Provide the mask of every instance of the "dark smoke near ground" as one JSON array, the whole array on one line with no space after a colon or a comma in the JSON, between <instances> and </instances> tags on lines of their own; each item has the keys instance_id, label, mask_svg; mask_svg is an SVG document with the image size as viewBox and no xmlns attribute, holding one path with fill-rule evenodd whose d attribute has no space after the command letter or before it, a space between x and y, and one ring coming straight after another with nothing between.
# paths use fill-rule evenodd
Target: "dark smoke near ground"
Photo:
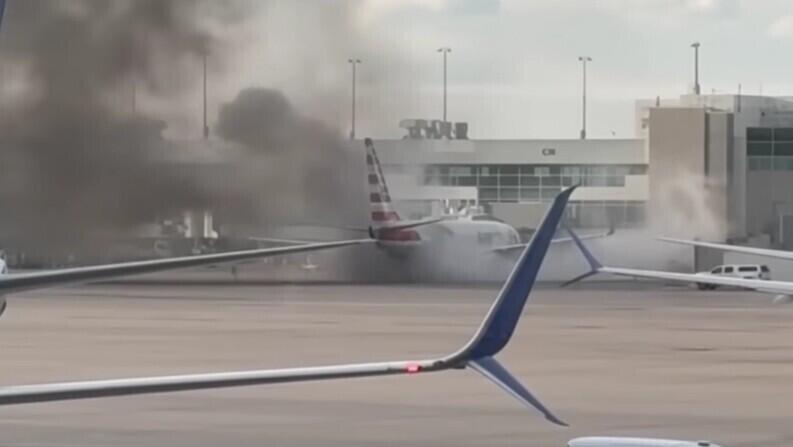
<instances>
[{"instance_id":1,"label":"dark smoke near ground","mask_svg":"<svg viewBox=\"0 0 793 447\"><path fill-rule=\"evenodd\" d=\"M185 88L198 89L185 79L199 67L204 53L224 44L221 37L207 30L207 17L230 26L240 19L231 2L207 0L11 0L0 41L2 63L23 66L26 80L23 99L2 107L0 118L0 227L3 243L33 248L68 251L98 245L98 241L127 233L164 216L177 215L186 209L214 209L227 218L253 223L307 217L313 209L333 213L333 194L342 194L344 186L333 178L348 157L336 134L297 114L279 92L260 89L245 90L222 110L220 135L247 148L225 164L233 172L222 185L209 179L201 169L171 169L161 163L161 154L170 147L161 135L167 124L128 106L131 100L119 108L118 92L131 92L133 86L158 99L176 98Z\"/></svg>"},{"instance_id":2,"label":"dark smoke near ground","mask_svg":"<svg viewBox=\"0 0 793 447\"><path fill-rule=\"evenodd\" d=\"M212 41L209 34L183 20L200 2L146 0L124 1L54 1L10 1L6 17L7 27L2 36L5 63L12 61L24 64L29 74L28 89L24 100L11 110L6 109L0 119L4 165L0 186L4 193L2 206L4 232L20 244L67 247L85 243L99 234L127 228L177 210L171 207L207 205L210 199L192 178L177 179L162 175L152 165L150 152L162 146L161 134L165 125L154 119L116 110L109 105L108 96L124 85L140 82L145 88L164 94L179 84L167 74L201 55ZM174 64L165 70L156 64L167 58Z\"/></svg>"}]
</instances>

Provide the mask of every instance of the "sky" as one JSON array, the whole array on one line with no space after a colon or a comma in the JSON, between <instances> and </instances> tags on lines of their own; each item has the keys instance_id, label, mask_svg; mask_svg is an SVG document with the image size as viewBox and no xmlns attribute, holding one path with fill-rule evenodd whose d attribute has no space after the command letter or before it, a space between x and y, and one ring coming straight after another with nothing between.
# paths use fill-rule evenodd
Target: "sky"
<instances>
[{"instance_id":1,"label":"sky","mask_svg":"<svg viewBox=\"0 0 793 447\"><path fill-rule=\"evenodd\" d=\"M489 139L530 138L577 138L581 125L582 66L577 57L585 55L593 59L588 69L588 133L591 138L634 137L634 100L641 98L672 98L691 91L693 83L693 41L701 42L700 61L702 92L735 93L741 83L745 94L793 95L793 2L786 0L333 0L273 1L239 0L249 5L245 20L224 32L228 37L210 61L210 117L216 117L219 109L245 87L260 86L282 89L303 113L324 122L346 136L350 126L351 71L346 59L354 57L364 60L358 69L358 137L399 138L405 133L397 125L404 118L440 118L442 113L442 56L435 51L443 45L453 48L448 61L448 119L469 122L471 138ZM200 95L185 96L179 113L153 100L150 105L170 117L170 132L175 135L200 134ZM187 83L199 84L199 71Z\"/></svg>"}]
</instances>

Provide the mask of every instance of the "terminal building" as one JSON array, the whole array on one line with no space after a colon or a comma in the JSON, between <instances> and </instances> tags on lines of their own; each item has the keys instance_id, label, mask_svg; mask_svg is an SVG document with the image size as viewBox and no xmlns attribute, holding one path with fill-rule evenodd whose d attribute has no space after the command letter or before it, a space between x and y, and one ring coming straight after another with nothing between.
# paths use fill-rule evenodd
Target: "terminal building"
<instances>
[{"instance_id":1,"label":"terminal building","mask_svg":"<svg viewBox=\"0 0 793 447\"><path fill-rule=\"evenodd\" d=\"M567 222L575 228L608 228L647 231L648 235L664 235L778 247L793 249L793 101L787 98L734 95L689 95L669 100L641 100L636 103L636 135L633 139L479 140L455 137L450 133L420 131L434 126L429 121L405 120L406 137L399 140L376 140L376 145L395 199L406 216L421 217L472 204L480 205L489 214L518 228L534 229L549 201L564 187L576 184L582 185L572 198ZM699 254L687 263L702 269L719 261L713 254Z\"/></svg>"}]
</instances>

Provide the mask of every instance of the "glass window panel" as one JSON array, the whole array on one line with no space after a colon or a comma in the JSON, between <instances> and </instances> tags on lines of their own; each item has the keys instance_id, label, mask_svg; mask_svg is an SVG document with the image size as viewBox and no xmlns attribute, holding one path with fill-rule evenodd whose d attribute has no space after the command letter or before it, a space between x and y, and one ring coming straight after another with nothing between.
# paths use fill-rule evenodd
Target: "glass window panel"
<instances>
[{"instance_id":1,"label":"glass window panel","mask_svg":"<svg viewBox=\"0 0 793 447\"><path fill-rule=\"evenodd\" d=\"M552 199L556 197L560 192L561 190L558 188L543 188L541 191L541 198L544 199Z\"/></svg>"},{"instance_id":2,"label":"glass window panel","mask_svg":"<svg viewBox=\"0 0 793 447\"><path fill-rule=\"evenodd\" d=\"M772 156L772 143L756 143L749 142L747 145L747 156Z\"/></svg>"},{"instance_id":3,"label":"glass window panel","mask_svg":"<svg viewBox=\"0 0 793 447\"><path fill-rule=\"evenodd\" d=\"M771 170L772 166L772 157L749 157L749 170Z\"/></svg>"},{"instance_id":4,"label":"glass window panel","mask_svg":"<svg viewBox=\"0 0 793 447\"><path fill-rule=\"evenodd\" d=\"M747 141L772 141L772 129L768 128L747 128Z\"/></svg>"},{"instance_id":5,"label":"glass window panel","mask_svg":"<svg viewBox=\"0 0 793 447\"><path fill-rule=\"evenodd\" d=\"M520 188L520 200L529 201L534 201L539 200L540 194L540 190L537 188Z\"/></svg>"},{"instance_id":6,"label":"glass window panel","mask_svg":"<svg viewBox=\"0 0 793 447\"><path fill-rule=\"evenodd\" d=\"M479 188L479 200L498 200L498 188Z\"/></svg>"},{"instance_id":7,"label":"glass window panel","mask_svg":"<svg viewBox=\"0 0 793 447\"><path fill-rule=\"evenodd\" d=\"M594 177L589 177L588 180L588 185L586 186L599 187L603 187L608 186L607 183L607 177L596 176Z\"/></svg>"},{"instance_id":8,"label":"glass window panel","mask_svg":"<svg viewBox=\"0 0 793 447\"><path fill-rule=\"evenodd\" d=\"M625 178L621 176L609 176L611 177L606 177L607 186L612 187L624 187L625 185Z\"/></svg>"},{"instance_id":9,"label":"glass window panel","mask_svg":"<svg viewBox=\"0 0 793 447\"><path fill-rule=\"evenodd\" d=\"M644 166L630 166L630 170L629 174L632 175L642 175L646 174L646 167Z\"/></svg>"},{"instance_id":10,"label":"glass window panel","mask_svg":"<svg viewBox=\"0 0 793 447\"><path fill-rule=\"evenodd\" d=\"M507 176L503 175L499 177L500 181L500 185L503 186L518 186L519 182L519 177L514 175L509 175Z\"/></svg>"},{"instance_id":11,"label":"glass window panel","mask_svg":"<svg viewBox=\"0 0 793 447\"><path fill-rule=\"evenodd\" d=\"M467 166L454 166L449 169L450 175L459 176L467 176L472 175L472 171L471 167Z\"/></svg>"},{"instance_id":12,"label":"glass window panel","mask_svg":"<svg viewBox=\"0 0 793 447\"><path fill-rule=\"evenodd\" d=\"M477 186L476 177L471 176L469 177L458 177L458 185L461 186Z\"/></svg>"},{"instance_id":13,"label":"glass window panel","mask_svg":"<svg viewBox=\"0 0 793 447\"><path fill-rule=\"evenodd\" d=\"M500 201L518 201L518 188L500 188Z\"/></svg>"},{"instance_id":14,"label":"glass window panel","mask_svg":"<svg viewBox=\"0 0 793 447\"><path fill-rule=\"evenodd\" d=\"M548 166L545 166L541 167L535 167L535 175L540 176L546 176L550 174L550 170Z\"/></svg>"},{"instance_id":15,"label":"glass window panel","mask_svg":"<svg viewBox=\"0 0 793 447\"><path fill-rule=\"evenodd\" d=\"M503 175L518 175L519 173L519 167L516 165L504 165L500 167L500 174Z\"/></svg>"},{"instance_id":16,"label":"glass window panel","mask_svg":"<svg viewBox=\"0 0 793 447\"><path fill-rule=\"evenodd\" d=\"M565 166L560 169L562 170L561 171L562 175L575 176L580 175L582 170L580 167L576 166Z\"/></svg>"},{"instance_id":17,"label":"glass window panel","mask_svg":"<svg viewBox=\"0 0 793 447\"><path fill-rule=\"evenodd\" d=\"M559 166L551 166L550 168L549 166L549 171L550 175L560 175L561 171L561 167Z\"/></svg>"},{"instance_id":18,"label":"glass window panel","mask_svg":"<svg viewBox=\"0 0 793 447\"><path fill-rule=\"evenodd\" d=\"M774 141L786 141L793 142L793 128L778 128L773 130L774 136Z\"/></svg>"},{"instance_id":19,"label":"glass window panel","mask_svg":"<svg viewBox=\"0 0 793 447\"><path fill-rule=\"evenodd\" d=\"M552 176L548 177L543 177L541 181L543 187L548 186L561 186L561 177L555 176Z\"/></svg>"},{"instance_id":20,"label":"glass window panel","mask_svg":"<svg viewBox=\"0 0 793 447\"><path fill-rule=\"evenodd\" d=\"M773 149L775 156L793 156L793 141L788 143L775 143Z\"/></svg>"},{"instance_id":21,"label":"glass window panel","mask_svg":"<svg viewBox=\"0 0 793 447\"><path fill-rule=\"evenodd\" d=\"M479 184L485 186L497 186L498 184L498 177L494 176L481 176L479 179Z\"/></svg>"},{"instance_id":22,"label":"glass window panel","mask_svg":"<svg viewBox=\"0 0 793 447\"><path fill-rule=\"evenodd\" d=\"M525 175L533 175L535 174L535 170L534 166L521 166L520 169L520 174Z\"/></svg>"},{"instance_id":23,"label":"glass window panel","mask_svg":"<svg viewBox=\"0 0 793 447\"><path fill-rule=\"evenodd\" d=\"M538 186L540 183L540 179L539 177L531 176L521 176L520 179L520 184L523 186Z\"/></svg>"}]
</instances>

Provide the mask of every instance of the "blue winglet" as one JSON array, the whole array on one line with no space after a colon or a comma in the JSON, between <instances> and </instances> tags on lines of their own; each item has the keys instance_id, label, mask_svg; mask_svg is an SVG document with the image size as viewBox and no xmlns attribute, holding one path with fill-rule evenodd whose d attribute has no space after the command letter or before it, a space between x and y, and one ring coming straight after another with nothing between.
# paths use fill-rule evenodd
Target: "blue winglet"
<instances>
[{"instance_id":1,"label":"blue winglet","mask_svg":"<svg viewBox=\"0 0 793 447\"><path fill-rule=\"evenodd\" d=\"M556 416L516 379L497 361L491 357L484 357L475 360L471 360L468 364L471 368L478 372L521 402L540 411L548 421L563 426L569 425Z\"/></svg>"},{"instance_id":2,"label":"blue winglet","mask_svg":"<svg viewBox=\"0 0 793 447\"><path fill-rule=\"evenodd\" d=\"M581 252L590 267L590 270L572 279L562 283L561 287L566 287L581 281L600 272L600 270L603 266L594 256L583 243L579 237L569 227L565 226L565 229L570 236L573 242Z\"/></svg>"},{"instance_id":3,"label":"blue winglet","mask_svg":"<svg viewBox=\"0 0 793 447\"><path fill-rule=\"evenodd\" d=\"M0 0L0 26L2 26L2 24L5 12L6 6L6 0Z\"/></svg>"},{"instance_id":4,"label":"blue winglet","mask_svg":"<svg viewBox=\"0 0 793 447\"><path fill-rule=\"evenodd\" d=\"M519 259L479 330L465 350L464 354L470 359L493 356L504 348L513 334L544 259L566 207L570 197L576 187L574 186L565 190L556 197L544 219Z\"/></svg>"},{"instance_id":5,"label":"blue winglet","mask_svg":"<svg viewBox=\"0 0 793 447\"><path fill-rule=\"evenodd\" d=\"M579 249L589 265L591 269L591 273L595 273L603 267L602 265L594 256L583 243L579 237L568 227L565 226L565 229L568 233L577 247Z\"/></svg>"}]
</instances>

